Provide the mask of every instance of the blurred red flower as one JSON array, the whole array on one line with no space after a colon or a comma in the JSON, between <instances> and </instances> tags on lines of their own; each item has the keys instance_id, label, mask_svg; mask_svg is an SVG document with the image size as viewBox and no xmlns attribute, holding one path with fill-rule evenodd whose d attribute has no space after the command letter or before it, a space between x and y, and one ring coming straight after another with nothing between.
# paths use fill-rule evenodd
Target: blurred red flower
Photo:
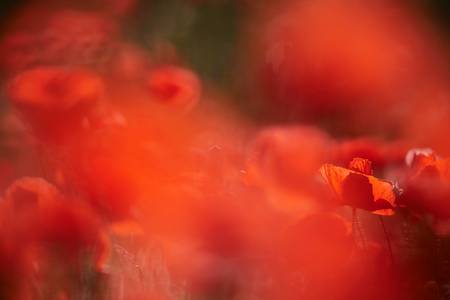
<instances>
[{"instance_id":1,"label":"blurred red flower","mask_svg":"<svg viewBox=\"0 0 450 300\"><path fill-rule=\"evenodd\" d=\"M310 206L314 201L301 201L310 197L314 197L318 195L319 185L315 178L317 170L321 164L329 159L331 146L333 142L325 133L316 128L304 126L288 126L284 127L272 127L266 128L259 132L252 142L249 147L247 163L248 178L249 182L253 183L267 191L274 199L273 203L278 207L290 210L299 206Z\"/></svg>"},{"instance_id":2,"label":"blurred red flower","mask_svg":"<svg viewBox=\"0 0 450 300\"><path fill-rule=\"evenodd\" d=\"M285 235L286 256L284 258L291 269L305 270L318 274L326 275L327 270L341 267L346 264L351 254L354 245L349 222L338 215L331 213L315 213L307 216L303 218L294 225L288 229Z\"/></svg>"},{"instance_id":3,"label":"blurred red flower","mask_svg":"<svg viewBox=\"0 0 450 300\"><path fill-rule=\"evenodd\" d=\"M54 67L42 67L23 72L11 81L8 88L8 96L14 106L22 116L25 122L29 124L33 130L39 137L49 141L54 140L58 140L69 137L82 127L82 120L86 117L90 110L98 101L102 99L104 92L104 87L102 79L97 75L91 71L79 69L69 69Z\"/></svg>"},{"instance_id":4,"label":"blurred red flower","mask_svg":"<svg viewBox=\"0 0 450 300\"><path fill-rule=\"evenodd\" d=\"M443 159L439 158L432 152L415 151L410 162L412 168L403 186L403 192L399 200L401 204L406 206L417 214L431 214L437 218L446 219L450 219L450 158Z\"/></svg>"},{"instance_id":5,"label":"blurred red flower","mask_svg":"<svg viewBox=\"0 0 450 300\"><path fill-rule=\"evenodd\" d=\"M109 245L98 218L85 206L75 200L66 198L52 185L43 179L30 177L23 177L12 183L5 193L0 210L1 217L0 228L6 234L4 247L0 247L0 252L9 251L9 255L1 256L1 259L14 257L15 269L21 275L12 278L11 288L17 285L26 285L31 295L33 288L32 284L37 284L39 288L68 293L69 286L75 284L82 272L86 272L90 269L94 272L102 272L108 252Z\"/></svg>"},{"instance_id":6,"label":"blurred red flower","mask_svg":"<svg viewBox=\"0 0 450 300\"><path fill-rule=\"evenodd\" d=\"M288 228L282 236L281 240L273 245L276 249L274 262L275 266L270 270L272 283L268 293L261 298L266 299L340 299L348 287L346 272L355 247L349 222L338 215L326 212L324 213L315 213L304 217Z\"/></svg>"},{"instance_id":7,"label":"blurred red flower","mask_svg":"<svg viewBox=\"0 0 450 300\"><path fill-rule=\"evenodd\" d=\"M147 78L147 85L150 97L154 101L170 107L171 106L185 110L189 110L198 103L201 93L201 83L197 76L190 70L174 66L161 66L151 70Z\"/></svg>"}]
</instances>

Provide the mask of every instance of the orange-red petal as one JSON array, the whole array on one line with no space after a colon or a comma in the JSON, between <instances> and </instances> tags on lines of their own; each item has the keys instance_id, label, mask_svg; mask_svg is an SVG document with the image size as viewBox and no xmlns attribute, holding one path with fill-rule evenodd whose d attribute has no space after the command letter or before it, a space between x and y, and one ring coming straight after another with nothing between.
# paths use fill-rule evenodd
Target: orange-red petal
<instances>
[{"instance_id":1,"label":"orange-red petal","mask_svg":"<svg viewBox=\"0 0 450 300\"><path fill-rule=\"evenodd\" d=\"M393 186L390 182L382 180L378 178L348 169L328 164L324 164L320 169L320 173L335 194L336 197L341 204L347 205L368 210L381 215L393 215L392 209L395 205L396 198Z\"/></svg>"}]
</instances>

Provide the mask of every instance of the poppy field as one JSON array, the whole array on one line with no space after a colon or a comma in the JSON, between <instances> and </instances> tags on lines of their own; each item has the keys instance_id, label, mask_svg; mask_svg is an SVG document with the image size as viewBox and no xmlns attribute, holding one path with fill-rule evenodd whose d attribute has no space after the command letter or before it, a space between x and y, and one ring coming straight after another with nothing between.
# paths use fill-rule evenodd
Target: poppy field
<instances>
[{"instance_id":1,"label":"poppy field","mask_svg":"<svg viewBox=\"0 0 450 300\"><path fill-rule=\"evenodd\" d=\"M0 284L0 300L391 300L450 300L450 104L449 7L447 1L359 0L28 0L0 3Z\"/></svg>"}]
</instances>

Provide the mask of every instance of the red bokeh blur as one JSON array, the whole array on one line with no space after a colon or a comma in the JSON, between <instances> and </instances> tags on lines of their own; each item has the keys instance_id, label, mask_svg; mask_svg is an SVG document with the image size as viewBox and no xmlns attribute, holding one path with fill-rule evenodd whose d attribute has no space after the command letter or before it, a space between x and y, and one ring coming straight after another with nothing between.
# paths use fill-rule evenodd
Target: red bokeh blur
<instances>
[{"instance_id":1,"label":"red bokeh blur","mask_svg":"<svg viewBox=\"0 0 450 300\"><path fill-rule=\"evenodd\" d=\"M447 43L433 22L413 3L380 0L252 1L146 1L128 0L58 1L24 1L5 18L0 43L0 79L2 84L0 125L0 299L11 300L83 299L144 300L207 299L265 300L446 299L450 282L450 153L448 112L450 108Z\"/></svg>"}]
</instances>

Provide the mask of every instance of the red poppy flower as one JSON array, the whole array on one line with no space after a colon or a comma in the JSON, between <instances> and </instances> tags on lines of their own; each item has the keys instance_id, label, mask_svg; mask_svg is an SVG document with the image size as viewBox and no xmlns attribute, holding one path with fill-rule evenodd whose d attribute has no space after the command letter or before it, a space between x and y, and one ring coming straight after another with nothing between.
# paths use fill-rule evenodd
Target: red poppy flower
<instances>
[{"instance_id":1,"label":"red poppy flower","mask_svg":"<svg viewBox=\"0 0 450 300\"><path fill-rule=\"evenodd\" d=\"M109 218L114 219L122 219L130 216L131 209L136 202L137 184L136 170L132 170L131 167L126 165L128 161L119 156L108 156L110 153L101 153L105 156L93 155L82 162L77 173L74 178L76 185L85 195L90 203L99 211Z\"/></svg>"},{"instance_id":2,"label":"red poppy flower","mask_svg":"<svg viewBox=\"0 0 450 300\"><path fill-rule=\"evenodd\" d=\"M51 184L41 178L23 177L12 183L5 193L5 199L2 207L3 225L8 227L28 243L44 246L52 255L56 255L61 259L70 259L72 264L76 264L83 251L92 252L93 260L98 267L102 264L108 247L102 232L98 218L86 207L79 202L66 198Z\"/></svg>"},{"instance_id":3,"label":"red poppy flower","mask_svg":"<svg viewBox=\"0 0 450 300\"><path fill-rule=\"evenodd\" d=\"M251 145L248 164L250 172L265 182L271 181L271 182L287 186L296 187L304 179L312 175L327 157L327 147L329 144L329 137L323 132L312 127L292 126L274 127L263 129L257 136Z\"/></svg>"},{"instance_id":4,"label":"red poppy flower","mask_svg":"<svg viewBox=\"0 0 450 300\"><path fill-rule=\"evenodd\" d=\"M414 169L419 169L427 165L430 165L435 163L437 159L436 155L432 149L428 148L416 148L410 150L406 153L405 160L406 164Z\"/></svg>"},{"instance_id":5,"label":"red poppy flower","mask_svg":"<svg viewBox=\"0 0 450 300\"><path fill-rule=\"evenodd\" d=\"M172 66L163 66L152 70L148 76L147 85L151 99L159 103L170 106L177 107L188 110L195 106L199 100L201 92L201 83L197 76L191 71L183 68Z\"/></svg>"},{"instance_id":6,"label":"red poppy flower","mask_svg":"<svg viewBox=\"0 0 450 300\"><path fill-rule=\"evenodd\" d=\"M440 158L430 149L426 148L424 149L413 149L408 152L406 158L406 162L412 169L412 178L416 177L429 175L434 174L441 179L444 180L450 181L450 158Z\"/></svg>"},{"instance_id":7,"label":"red poppy flower","mask_svg":"<svg viewBox=\"0 0 450 300\"><path fill-rule=\"evenodd\" d=\"M35 227L33 226L37 221L39 208L49 202L58 201L63 195L52 185L42 178L28 177L22 177L9 185L4 194L4 199L2 209L5 214L3 219L10 224L13 224L16 231L23 236L29 237L31 233L29 229Z\"/></svg>"},{"instance_id":8,"label":"red poppy flower","mask_svg":"<svg viewBox=\"0 0 450 300\"><path fill-rule=\"evenodd\" d=\"M0 230L2 238L0 244L0 259L5 267L9 265L4 260L11 260L13 268L9 269L8 284L5 292L0 286L0 296L10 296L3 299L35 299L33 298L21 298L17 295L33 295L36 291L36 286L40 289L66 294L72 293L69 287L75 285L82 272L86 272L89 268L93 272L101 272L108 254L109 245L98 218L85 206L79 202L72 199L67 199L51 184L40 178L25 177L17 180L7 189L0 207ZM6 282L2 272L0 272L0 282ZM24 289L25 293L20 292L20 288Z\"/></svg>"},{"instance_id":9,"label":"red poppy flower","mask_svg":"<svg viewBox=\"0 0 450 300\"><path fill-rule=\"evenodd\" d=\"M11 100L20 107L30 107L46 111L66 111L72 109L76 106L86 103L90 104L99 99L103 92L103 87L102 80L92 72L84 70L75 70L53 67L43 67L24 72L15 78L10 85L9 89Z\"/></svg>"},{"instance_id":10,"label":"red poppy flower","mask_svg":"<svg viewBox=\"0 0 450 300\"><path fill-rule=\"evenodd\" d=\"M319 169L322 176L333 191L338 202L343 205L348 205L356 208L360 208L381 215L393 215L393 209L396 205L396 197L394 187L390 182L382 180L370 175L371 171L368 160L355 159L350 165L351 170L344 168L329 164L325 164Z\"/></svg>"},{"instance_id":11,"label":"red poppy flower","mask_svg":"<svg viewBox=\"0 0 450 300\"><path fill-rule=\"evenodd\" d=\"M432 152L417 151L417 149L407 155L407 161L412 167L410 176L405 181L402 195L399 200L404 205L419 214L428 213L442 219L446 219L450 218L450 202L447 200L450 199L450 159L440 159Z\"/></svg>"},{"instance_id":12,"label":"red poppy flower","mask_svg":"<svg viewBox=\"0 0 450 300\"><path fill-rule=\"evenodd\" d=\"M285 236L288 245L286 249L288 253L287 258L288 264L293 264L302 269L303 266L317 271L324 272L331 266L345 264L345 259L349 257L353 246L350 223L338 215L330 213L317 213L305 217L289 228Z\"/></svg>"},{"instance_id":13,"label":"red poppy flower","mask_svg":"<svg viewBox=\"0 0 450 300\"><path fill-rule=\"evenodd\" d=\"M328 136L323 132L313 127L301 126L287 126L285 127L273 127L267 128L261 131L250 145L249 150L247 164L248 177L249 181L261 187L266 191L273 196L274 202L278 206L289 210L299 206L309 206L313 203L306 205L305 201L299 201L299 197L307 198L317 194L318 188L317 183L314 178L320 165L329 158L329 150L332 143Z\"/></svg>"},{"instance_id":14,"label":"red poppy flower","mask_svg":"<svg viewBox=\"0 0 450 300\"><path fill-rule=\"evenodd\" d=\"M109 249L109 245L98 220L90 210L82 205L73 203L68 200L51 203L48 205L44 205L40 208L39 217L39 228L36 236L37 242L47 246L49 251L59 259L67 260L65 261L74 266L78 264L83 255L90 255L91 262L95 270L102 271Z\"/></svg>"},{"instance_id":15,"label":"red poppy flower","mask_svg":"<svg viewBox=\"0 0 450 300\"><path fill-rule=\"evenodd\" d=\"M428 60L440 56L432 44L436 44L428 30L406 6L390 1L373 1L367 2L351 1L320 0L316 1L277 1L275 5L267 5L268 9L259 9L263 14L256 14L255 23L250 23L248 39L256 42L250 44L250 49L245 61L248 69L248 61L253 62L255 77L261 79L255 89L263 89L265 93L257 94L259 102L266 97L271 99L270 113L282 111L283 116L291 117L299 114L303 118L326 117L326 123L333 122L333 117L338 117L340 129L347 124L371 125L364 130L374 130L374 122L380 122L379 115L383 115L383 123L395 120L387 120L386 115L395 115L396 104L409 101L411 97L405 97L406 92L423 80L423 71L435 73L437 63L430 64ZM352 118L353 122L348 123L348 118ZM387 107L379 103L389 103ZM386 107L383 112L379 111L382 107ZM374 110L381 114L373 114Z\"/></svg>"},{"instance_id":16,"label":"red poppy flower","mask_svg":"<svg viewBox=\"0 0 450 300\"><path fill-rule=\"evenodd\" d=\"M43 67L23 72L14 79L10 84L8 90L8 95L13 104L22 115L24 119L32 128L37 135L44 138L60 138L72 134L74 130L82 128L82 120L87 114L96 102L101 99L104 92L104 86L101 78L92 72L85 70L74 70L52 67Z\"/></svg>"}]
</instances>

